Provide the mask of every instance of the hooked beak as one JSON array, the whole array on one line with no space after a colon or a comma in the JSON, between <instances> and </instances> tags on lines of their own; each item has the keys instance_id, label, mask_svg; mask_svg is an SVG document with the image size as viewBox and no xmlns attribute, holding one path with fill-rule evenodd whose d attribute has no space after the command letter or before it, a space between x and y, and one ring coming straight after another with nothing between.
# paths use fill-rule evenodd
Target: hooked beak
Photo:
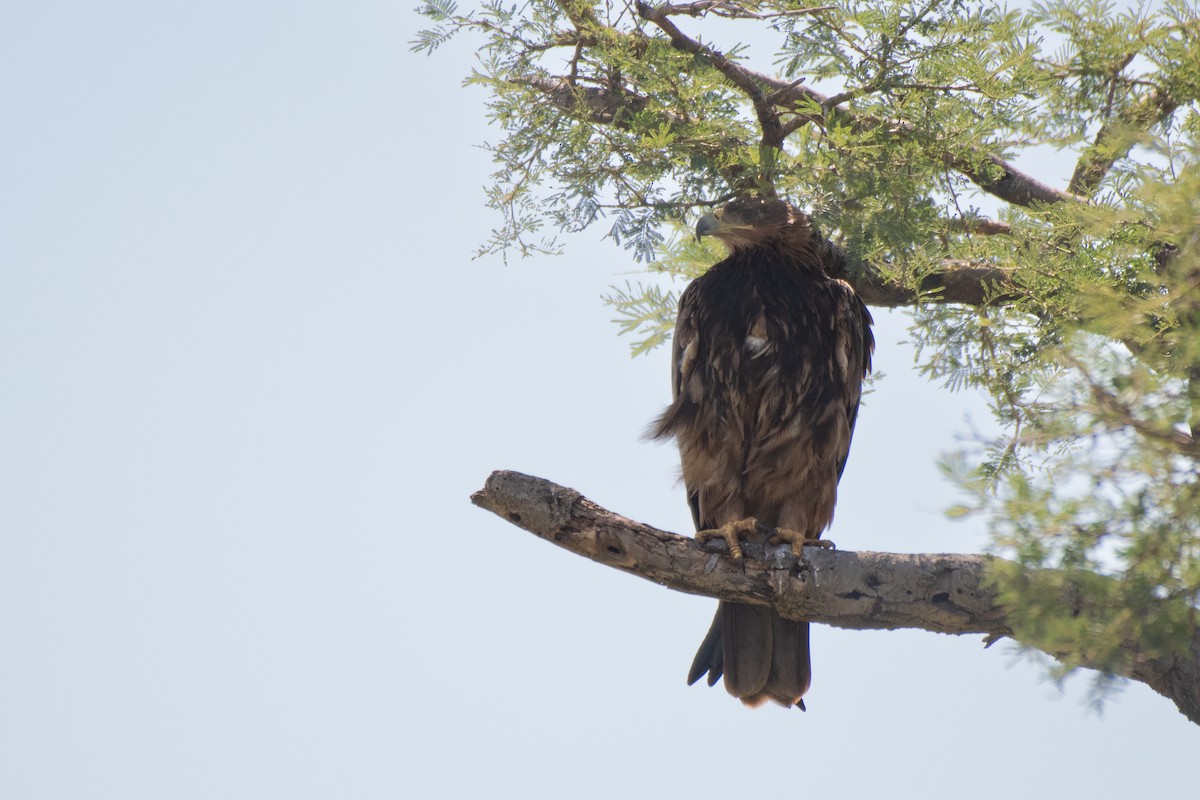
<instances>
[{"instance_id":1,"label":"hooked beak","mask_svg":"<svg viewBox=\"0 0 1200 800\"><path fill-rule=\"evenodd\" d=\"M711 235L721 227L721 221L712 213L708 213L701 217L697 223L695 231L698 242L703 235Z\"/></svg>"}]
</instances>

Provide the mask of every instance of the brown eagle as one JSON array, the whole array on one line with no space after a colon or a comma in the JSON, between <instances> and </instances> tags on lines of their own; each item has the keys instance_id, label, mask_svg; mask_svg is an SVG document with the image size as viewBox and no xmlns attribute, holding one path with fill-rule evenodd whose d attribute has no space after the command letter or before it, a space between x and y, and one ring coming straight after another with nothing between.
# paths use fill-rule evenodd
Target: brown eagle
<instances>
[{"instance_id":1,"label":"brown eagle","mask_svg":"<svg viewBox=\"0 0 1200 800\"><path fill-rule=\"evenodd\" d=\"M849 285L827 273L843 263L836 248L816 233L803 213L785 201L745 197L699 219L696 236L716 235L731 253L690 285L680 298L672 358L673 401L650 430L653 438L674 437L680 450L683 477L699 540L725 538L732 558L742 558L739 540L789 542L797 556L804 545L829 544L817 540L833 518L838 483L846 461L859 405L862 381L869 372L873 343L871 314ZM782 618L769 607L722 602L687 676L690 685L707 672L710 687L724 674L726 690L752 707L771 699L784 706L799 705L810 683L809 624Z\"/></svg>"}]
</instances>

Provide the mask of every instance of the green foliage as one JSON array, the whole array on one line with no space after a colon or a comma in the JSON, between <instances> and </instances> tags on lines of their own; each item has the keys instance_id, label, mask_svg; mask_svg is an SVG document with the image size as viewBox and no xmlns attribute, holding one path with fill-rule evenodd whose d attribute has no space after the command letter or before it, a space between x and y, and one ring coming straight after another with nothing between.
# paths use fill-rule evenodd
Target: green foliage
<instances>
[{"instance_id":1,"label":"green foliage","mask_svg":"<svg viewBox=\"0 0 1200 800\"><path fill-rule=\"evenodd\" d=\"M950 190L943 152L982 144L996 149L1021 134L1030 111L1032 86L1043 79L1019 16L968 4L851 2L835 12L781 16L771 21L785 78L830 79L838 101L861 116L892 122L865 126L834 116L823 126L798 126L783 148L761 146L762 132L744 95L715 66L713 57L681 51L628 5L598 6L537 0L519 7L487 2L478 12L458 16L452 3L427 4L420 11L437 24L414 39L413 50L429 52L451 35L469 29L485 36L478 69L469 80L492 88L491 119L506 135L490 147L499 166L489 201L507 220L485 252L513 247L524 255L555 247L528 242L536 218L567 232L585 227L607 213L638 211L637 224L646 229L666 225L697 202L714 202L747 188L808 199L824 229L837 233L866 260L906 261L914 242L926 239ZM780 110L785 126L825 109L803 97ZM650 254L643 236L620 239L644 259ZM758 14L785 13L786 4L756 4ZM631 222L620 216L612 232L619 235ZM733 42L721 56L735 56L742 48Z\"/></svg>"},{"instance_id":2,"label":"green foliage","mask_svg":"<svg viewBox=\"0 0 1200 800\"><path fill-rule=\"evenodd\" d=\"M623 289L614 287L604 299L618 314L616 321L622 334L632 334L637 336L631 349L633 355L641 355L668 341L674 328L677 292L664 290L658 282L641 282L631 283L627 281ZM689 280L699 276L716 261L723 257L719 245L711 240L699 240L683 224L676 222L672 227L670 238L657 242L657 257L650 265L650 269L659 276Z\"/></svg>"},{"instance_id":3,"label":"green foliage","mask_svg":"<svg viewBox=\"0 0 1200 800\"><path fill-rule=\"evenodd\" d=\"M1125 209L1078 207L1055 227L1064 231L1073 217L1078 239L1062 261L1080 283L1068 317L1005 327L1017 336L987 355L978 329L954 341L928 361L945 380L955 379L955 369L975 369L966 380L991 392L1006 433L986 445L976 471L962 471L962 455L947 468L972 497L972 503L954 508L954 516L986 510L996 551L1015 559L996 573L1005 600L1012 605L1021 637L1060 657L1060 674L1079 665L1124 672L1134 658L1159 656L1186 645L1195 628L1200 586L1200 418L1196 387L1200 369L1200 160L1195 152L1171 156L1188 167L1168 182L1150 172ZM928 328L930 343L950 340L940 319ZM1045 337L1030 342L1021 331ZM1020 363L1015 375L1002 372Z\"/></svg>"},{"instance_id":4,"label":"green foliage","mask_svg":"<svg viewBox=\"0 0 1200 800\"><path fill-rule=\"evenodd\" d=\"M661 6L584 0L533 0L516 6L490 0L471 13L439 0L420 8L432 26L414 39L413 50L430 53L450 37L467 31L480 39L479 66L468 80L491 90L489 114L501 137L489 146L498 166L486 200L504 219L481 252L556 252L559 234L599 224L652 273L606 297L639 354L669 339L676 297L671 281L694 277L720 256L688 235L695 210L744 193L775 194L797 200L852 259L854 274L915 297L912 334L920 370L948 388L986 391L1003 435L946 459L945 470L968 494L950 516L987 513L995 551L1014 560L994 576L1015 612L1020 637L1060 658L1059 676L1082 664L1119 672L1134 659L1179 648L1194 628L1200 580L1200 21L1195 4L1178 0L1120 10L1104 0L1047 0L1026 11L962 0L840 0L808 10L782 0ZM970 306L939 302L937 277L966 265L1003 274ZM1026 156L1048 151L1075 165L1069 185L1048 189L1018 171Z\"/></svg>"}]
</instances>

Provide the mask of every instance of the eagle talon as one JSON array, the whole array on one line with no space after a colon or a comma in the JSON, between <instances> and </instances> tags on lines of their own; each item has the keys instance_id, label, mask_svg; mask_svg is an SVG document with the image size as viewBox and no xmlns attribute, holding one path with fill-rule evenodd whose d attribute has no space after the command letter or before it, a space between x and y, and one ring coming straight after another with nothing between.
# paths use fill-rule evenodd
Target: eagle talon
<instances>
[{"instance_id":1,"label":"eagle talon","mask_svg":"<svg viewBox=\"0 0 1200 800\"><path fill-rule=\"evenodd\" d=\"M695 535L696 541L702 544L714 539L723 539L727 546L730 557L736 560L741 560L743 556L739 541L740 535L755 532L758 528L758 523L753 517L726 523L719 528L698 531Z\"/></svg>"},{"instance_id":2,"label":"eagle talon","mask_svg":"<svg viewBox=\"0 0 1200 800\"><path fill-rule=\"evenodd\" d=\"M791 545L791 550L794 557L798 558L802 557L803 547L816 547L826 549L837 549L832 541L805 537L804 533L789 529L775 528L769 540L771 544L777 545L785 542Z\"/></svg>"}]
</instances>

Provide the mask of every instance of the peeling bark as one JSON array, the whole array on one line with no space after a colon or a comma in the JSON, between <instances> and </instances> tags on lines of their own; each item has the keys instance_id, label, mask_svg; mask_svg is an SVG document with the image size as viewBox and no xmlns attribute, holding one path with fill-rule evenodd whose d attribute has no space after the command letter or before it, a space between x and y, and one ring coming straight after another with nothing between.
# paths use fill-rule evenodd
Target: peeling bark
<instances>
[{"instance_id":1,"label":"peeling bark","mask_svg":"<svg viewBox=\"0 0 1200 800\"><path fill-rule=\"evenodd\" d=\"M745 546L747 558L737 563L725 555L725 543L717 540L702 546L693 539L639 523L602 508L574 490L518 472L498 471L489 476L484 488L470 497L473 503L550 542L591 560L647 579L674 590L736 602L769 605L785 617L853 629L884 629L913 628L948 634L984 634L989 642L1008 635L1028 646L1043 649L1010 630L1007 613L984 578L990 556L954 554L909 554L842 551L810 548L799 561L786 548ZM1200 725L1200 631L1186 652L1159 657L1146 656L1134 641L1126 644L1131 666L1123 675L1144 683L1174 702L1187 718Z\"/></svg>"}]
</instances>

